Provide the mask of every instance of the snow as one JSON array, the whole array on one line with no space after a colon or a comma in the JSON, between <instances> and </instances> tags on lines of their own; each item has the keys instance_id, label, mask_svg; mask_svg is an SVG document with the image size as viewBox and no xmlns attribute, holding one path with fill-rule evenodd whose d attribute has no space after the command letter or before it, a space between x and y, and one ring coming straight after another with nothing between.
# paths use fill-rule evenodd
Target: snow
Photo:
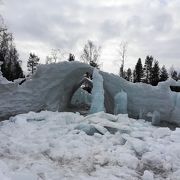
<instances>
[{"instance_id":1,"label":"snow","mask_svg":"<svg viewBox=\"0 0 180 180\"><path fill-rule=\"evenodd\" d=\"M154 176L152 172L146 170L145 172L144 170L144 174L142 180L154 180Z\"/></svg>"},{"instance_id":2,"label":"snow","mask_svg":"<svg viewBox=\"0 0 180 180\"><path fill-rule=\"evenodd\" d=\"M129 118L126 114L112 115L101 112L84 117L76 113L42 111L39 113L30 112L26 114L21 114L0 123L0 180L58 180L83 179L97 180L102 179L141 180L160 180L167 179L180 180L180 130L178 127L174 132L166 128L160 128L151 125L151 122L147 122L141 119L137 120ZM97 132L88 135L83 127L92 127ZM116 129L116 131L111 132L112 129Z\"/></svg>"}]
</instances>

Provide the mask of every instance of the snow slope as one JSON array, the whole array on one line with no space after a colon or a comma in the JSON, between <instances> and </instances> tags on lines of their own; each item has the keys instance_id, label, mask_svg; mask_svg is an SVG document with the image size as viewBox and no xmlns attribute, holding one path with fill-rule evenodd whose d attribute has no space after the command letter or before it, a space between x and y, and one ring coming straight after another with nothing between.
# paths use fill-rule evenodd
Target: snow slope
<instances>
[{"instance_id":1,"label":"snow slope","mask_svg":"<svg viewBox=\"0 0 180 180\"><path fill-rule=\"evenodd\" d=\"M167 128L161 128L153 127L150 123L143 120L136 120L128 118L127 115L118 115L116 116L104 113L98 113L84 117L77 114L53 112L44 111L40 113L29 112L28 114L22 114L12 118L8 121L1 122L0 127L0 179L4 180L82 180L87 179L92 180L109 179L114 180L118 179L125 180L161 180L165 179L180 180L180 130L178 127L175 131L171 131ZM94 128L99 131L92 136L87 135L83 130L78 130L75 128L80 125L95 127Z\"/></svg>"}]
</instances>

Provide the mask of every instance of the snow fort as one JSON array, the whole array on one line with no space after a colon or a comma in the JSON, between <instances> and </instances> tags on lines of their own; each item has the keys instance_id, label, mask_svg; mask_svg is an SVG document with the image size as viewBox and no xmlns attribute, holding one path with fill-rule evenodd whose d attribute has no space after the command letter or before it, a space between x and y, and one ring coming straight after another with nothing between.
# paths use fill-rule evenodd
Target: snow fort
<instances>
[{"instance_id":1,"label":"snow fort","mask_svg":"<svg viewBox=\"0 0 180 180\"><path fill-rule=\"evenodd\" d=\"M90 113L104 111L111 114L127 113L129 117L136 118L136 119L140 118L151 121L157 121L169 123L175 123L178 127L180 124L180 94L177 92L171 92L170 86L173 84L171 80L165 82L159 83L159 85L155 87L147 84L138 83L134 84L123 79L118 76L101 71L95 70L93 74L93 67L83 63L75 62L63 62L56 64L40 65L30 81L29 79L21 85L16 84L0 83L0 119L2 120L18 114L33 111L38 112L43 110L56 111L71 111L71 103L77 104L76 97L74 100L74 96L79 97L85 92L81 88L83 84L88 84L92 89L91 95L86 93L86 99L81 99L80 102L85 101L89 106ZM91 80L83 76L87 73L92 74L94 79ZM153 114L155 111L158 117L148 116L149 113Z\"/></svg>"}]
</instances>

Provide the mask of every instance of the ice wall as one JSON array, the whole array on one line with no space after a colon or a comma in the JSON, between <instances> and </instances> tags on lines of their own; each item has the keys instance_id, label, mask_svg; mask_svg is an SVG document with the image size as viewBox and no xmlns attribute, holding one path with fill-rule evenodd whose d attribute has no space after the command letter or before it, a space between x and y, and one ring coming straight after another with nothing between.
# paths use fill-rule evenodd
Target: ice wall
<instances>
[{"instance_id":1,"label":"ice wall","mask_svg":"<svg viewBox=\"0 0 180 180\"><path fill-rule=\"evenodd\" d=\"M93 73L93 68L86 64L81 63L77 62L62 62L57 64L41 65L39 66L37 71L32 78L32 80L29 80L20 86L9 85L5 86L0 84L0 119L6 119L10 116L31 111L39 111L44 110L57 111L66 111L66 108L70 102L73 95L79 85L84 73L88 72ZM127 111L130 117L139 118L140 114L142 118L147 119L147 115L150 111L152 113L155 111L159 112L160 114L161 121L166 121L176 123L180 126L180 114L179 107L180 97L179 93L173 92L169 89L170 83L168 82L160 83L160 85L156 87L150 85L139 83L134 84L123 79L118 76L100 71L99 73L103 76L104 98L104 104L107 112L113 114L115 108L114 97L122 90L127 93Z\"/></svg>"},{"instance_id":2,"label":"ice wall","mask_svg":"<svg viewBox=\"0 0 180 180\"><path fill-rule=\"evenodd\" d=\"M104 103L104 96L103 79L101 75L100 75L98 70L95 68L94 67L93 76L93 82L92 97L92 101L90 111L91 115L93 113L100 112L105 110Z\"/></svg>"}]
</instances>

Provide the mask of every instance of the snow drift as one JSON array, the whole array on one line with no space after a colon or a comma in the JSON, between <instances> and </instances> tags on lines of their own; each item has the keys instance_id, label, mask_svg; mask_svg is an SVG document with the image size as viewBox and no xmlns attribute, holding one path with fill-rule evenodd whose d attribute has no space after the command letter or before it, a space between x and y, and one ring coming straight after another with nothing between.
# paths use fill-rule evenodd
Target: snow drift
<instances>
[{"instance_id":1,"label":"snow drift","mask_svg":"<svg viewBox=\"0 0 180 180\"><path fill-rule=\"evenodd\" d=\"M93 68L86 64L81 63L77 62L61 62L63 63L44 65L40 65L36 73L32 78L32 80L30 80L21 85L14 88L8 87L2 84L0 86L0 118L5 119L13 115L14 115L31 111L35 111L37 112L42 110L59 111L65 111L69 104L74 93L77 89L77 84L79 87L83 76L86 72L93 73ZM171 92L170 88L171 82L169 81L161 83L156 87L149 85L140 83L134 84L123 79L115 75L104 72L100 72L103 78L104 94L104 101L106 112L113 114L115 109L115 96L119 93L123 91L127 94L127 110L129 117L137 118L141 118L152 121L152 117L146 116L150 113L158 112L160 115L160 120L180 125L180 113L179 109L180 105L180 97L179 93Z\"/></svg>"}]
</instances>

